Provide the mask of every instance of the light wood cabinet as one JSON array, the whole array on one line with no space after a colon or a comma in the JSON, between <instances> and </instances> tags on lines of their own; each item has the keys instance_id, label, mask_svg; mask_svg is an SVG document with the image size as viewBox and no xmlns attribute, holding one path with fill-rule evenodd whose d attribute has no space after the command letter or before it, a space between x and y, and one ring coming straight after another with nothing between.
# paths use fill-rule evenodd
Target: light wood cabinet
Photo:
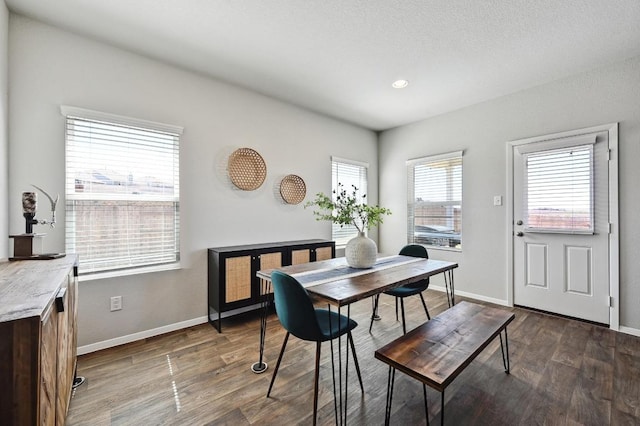
<instances>
[{"instance_id":1,"label":"light wood cabinet","mask_svg":"<svg viewBox=\"0 0 640 426\"><path fill-rule=\"evenodd\" d=\"M2 394L0 401L0 418L3 424L28 425L64 425L69 405L76 365L77 331L77 257L69 255L61 259L32 261L0 262L0 337L0 387Z\"/></svg>"},{"instance_id":2,"label":"light wood cabinet","mask_svg":"<svg viewBox=\"0 0 640 426\"><path fill-rule=\"evenodd\" d=\"M295 264L328 259L335 257L335 242L326 240L304 240L296 241L211 248L208 249L208 314L209 322L221 332L221 319L259 308L261 300L260 280L256 276L257 271Z\"/></svg>"}]
</instances>

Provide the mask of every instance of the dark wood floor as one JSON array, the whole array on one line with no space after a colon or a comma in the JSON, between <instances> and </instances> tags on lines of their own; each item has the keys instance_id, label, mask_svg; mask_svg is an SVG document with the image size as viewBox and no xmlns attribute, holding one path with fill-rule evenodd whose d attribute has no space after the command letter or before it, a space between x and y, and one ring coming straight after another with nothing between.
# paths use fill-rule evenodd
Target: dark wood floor
<instances>
[{"instance_id":1,"label":"dark wood floor","mask_svg":"<svg viewBox=\"0 0 640 426\"><path fill-rule=\"evenodd\" d=\"M249 314L223 322L223 334L206 324L79 357L78 374L86 377L87 382L74 391L67 425L264 425L311 424L315 344L291 337L271 397L265 397L284 334L275 314L269 316L266 357L270 369L259 376L250 371L250 365L257 360L259 316ZM511 365L511 375L504 374L499 341L492 342L446 390L445 424L451 425L640 425L640 338L613 332L599 326L515 308L516 320L508 327ZM374 350L402 334L401 323L395 321L393 297L382 296L380 311L383 320L374 323L372 334L368 332L371 303L367 300L352 305L351 316L359 322L354 335L366 393L361 394L355 374L350 374L348 423L355 425L380 425L384 423L387 366L373 357ZM422 385L398 372L396 378L391 425L425 425ZM334 424L330 347L326 342L323 346L320 380L318 424ZM418 297L406 300L408 328L412 328L427 320ZM442 312L447 306L443 293L427 290L425 294L432 315ZM428 396L431 424L439 424L440 394L428 388Z\"/></svg>"}]
</instances>

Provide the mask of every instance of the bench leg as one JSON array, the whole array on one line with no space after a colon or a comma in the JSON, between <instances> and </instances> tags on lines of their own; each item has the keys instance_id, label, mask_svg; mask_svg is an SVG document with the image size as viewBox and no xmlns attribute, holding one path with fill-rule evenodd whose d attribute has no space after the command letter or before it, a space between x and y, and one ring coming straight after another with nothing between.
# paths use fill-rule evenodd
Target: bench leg
<instances>
[{"instance_id":1,"label":"bench leg","mask_svg":"<svg viewBox=\"0 0 640 426\"><path fill-rule=\"evenodd\" d=\"M505 326L504 330L505 336L505 341L503 346L502 334L501 333L499 334L500 340L503 363L505 370L506 374L510 374L510 361L509 357L508 342L507 329ZM505 354L505 346L506 348L506 357Z\"/></svg>"},{"instance_id":2,"label":"bench leg","mask_svg":"<svg viewBox=\"0 0 640 426\"><path fill-rule=\"evenodd\" d=\"M423 382L423 391L425 407L425 414L426 422L427 426L429 426L429 414L428 410L427 395L426 386Z\"/></svg>"},{"instance_id":3,"label":"bench leg","mask_svg":"<svg viewBox=\"0 0 640 426\"><path fill-rule=\"evenodd\" d=\"M387 387L387 393L385 413L385 426L388 426L390 423L391 408L393 391L395 376L395 368L389 366L388 380Z\"/></svg>"}]
</instances>

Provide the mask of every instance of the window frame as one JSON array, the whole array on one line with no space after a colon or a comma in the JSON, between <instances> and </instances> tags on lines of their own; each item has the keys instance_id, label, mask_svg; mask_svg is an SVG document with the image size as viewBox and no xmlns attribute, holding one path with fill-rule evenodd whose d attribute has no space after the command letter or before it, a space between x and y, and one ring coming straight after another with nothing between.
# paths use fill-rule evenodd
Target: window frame
<instances>
[{"instance_id":1,"label":"window frame","mask_svg":"<svg viewBox=\"0 0 640 426\"><path fill-rule=\"evenodd\" d=\"M462 227L463 207L463 151L452 152L434 155L408 160L406 164L407 168L407 244L420 244L433 249L461 252L463 239ZM449 206L453 208L459 206L458 218L454 209L445 218L451 222L451 230L455 229L457 221L460 230L459 233L451 233L452 237L445 235L440 239L448 245L438 245L416 240L416 226L420 226L415 224L416 208L420 202L423 206L434 205ZM449 168L460 166L459 177L456 172L448 174L446 179L452 181L446 184L444 191L447 195L445 200L418 202L416 198L416 187L415 174L417 166L425 166L448 161L452 163ZM433 224L423 224L423 226L441 226ZM459 191L459 198L453 195ZM447 230L441 233L445 234L450 232ZM434 233L438 233L437 229Z\"/></svg>"},{"instance_id":2,"label":"window frame","mask_svg":"<svg viewBox=\"0 0 640 426\"><path fill-rule=\"evenodd\" d=\"M179 171L180 153L180 141L183 131L183 127L117 115L76 107L61 105L60 110L65 119L65 207L66 217L65 244L69 253L69 247L74 247L76 241L70 241L69 238L76 238L70 234L76 232L68 228L70 222L74 221L69 212L73 210L73 203L79 201L109 201L126 203L132 201L138 202L167 203L172 203L174 214L173 219L174 239L175 243L165 253L175 253L175 260L137 264L132 266L117 266L96 270L82 271L82 257L80 257L80 280L86 280L133 275L142 273L180 269L180 263L180 175ZM173 151L172 169L168 171L173 174L174 184L171 195L167 194L158 196L139 194L114 194L86 193L79 196L73 191L69 190L69 147L69 135L68 131L69 121L74 119L93 122L99 122L116 127L138 129L145 131L168 135L173 137L173 148L165 148L167 153Z\"/></svg>"}]
</instances>

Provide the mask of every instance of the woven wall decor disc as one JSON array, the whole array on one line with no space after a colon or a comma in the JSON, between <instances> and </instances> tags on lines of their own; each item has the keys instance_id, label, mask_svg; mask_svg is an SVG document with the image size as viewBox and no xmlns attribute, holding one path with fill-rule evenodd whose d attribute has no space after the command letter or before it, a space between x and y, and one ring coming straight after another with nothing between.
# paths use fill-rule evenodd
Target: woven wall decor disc
<instances>
[{"instance_id":1,"label":"woven wall decor disc","mask_svg":"<svg viewBox=\"0 0 640 426\"><path fill-rule=\"evenodd\" d=\"M261 156L255 150L248 148L239 148L230 155L228 162L228 172L232 183L237 187L242 190L250 191L259 188L265 180L267 171L265 162Z\"/></svg>"},{"instance_id":2,"label":"woven wall decor disc","mask_svg":"<svg viewBox=\"0 0 640 426\"><path fill-rule=\"evenodd\" d=\"M281 182L280 187L280 193L285 202L289 204L298 204L303 201L306 195L306 186L304 180L300 177L296 175L291 174L284 177Z\"/></svg>"}]
</instances>

